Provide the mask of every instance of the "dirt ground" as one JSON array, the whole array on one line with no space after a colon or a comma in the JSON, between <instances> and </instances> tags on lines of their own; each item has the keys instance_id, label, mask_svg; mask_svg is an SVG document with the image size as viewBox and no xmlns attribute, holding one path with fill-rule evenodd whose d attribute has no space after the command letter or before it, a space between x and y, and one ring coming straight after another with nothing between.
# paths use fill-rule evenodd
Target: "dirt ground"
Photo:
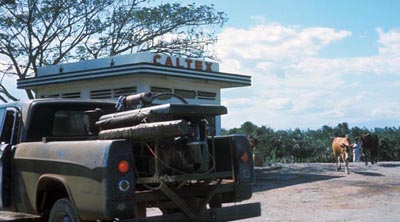
<instances>
[{"instance_id":1,"label":"dirt ground","mask_svg":"<svg viewBox=\"0 0 400 222\"><path fill-rule=\"evenodd\" d=\"M394 222L400 221L400 162L381 162L376 165L365 166L364 163L350 163L350 174L346 175L342 166L341 172L336 172L334 163L282 164L256 169L256 182L253 197L245 202L261 202L262 216L241 221L246 222L254 221L273 222L347 222ZM148 209L149 215L156 215L160 213L158 209ZM7 220L4 214L3 220Z\"/></svg>"},{"instance_id":2,"label":"dirt ground","mask_svg":"<svg viewBox=\"0 0 400 222\"><path fill-rule=\"evenodd\" d=\"M372 166L360 163L349 163L350 174L346 176L342 165L342 171L336 172L334 163L285 164L269 167L256 169L256 182L252 199L245 202L261 202L263 216L241 221L259 221L280 222L293 221L316 222L338 222L349 221L353 222L400 221L400 162L382 162Z\"/></svg>"}]
</instances>

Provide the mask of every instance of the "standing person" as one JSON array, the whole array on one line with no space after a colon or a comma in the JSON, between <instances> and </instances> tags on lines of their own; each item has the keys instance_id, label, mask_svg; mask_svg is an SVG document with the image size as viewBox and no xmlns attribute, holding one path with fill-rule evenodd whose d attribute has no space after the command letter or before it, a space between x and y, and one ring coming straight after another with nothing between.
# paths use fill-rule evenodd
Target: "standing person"
<instances>
[{"instance_id":1,"label":"standing person","mask_svg":"<svg viewBox=\"0 0 400 222\"><path fill-rule=\"evenodd\" d=\"M262 153L256 148L257 142L257 140L250 135L247 136L247 137L249 141L250 146L253 150L253 160L254 166L259 167L265 166L264 165L264 157Z\"/></svg>"},{"instance_id":2,"label":"standing person","mask_svg":"<svg viewBox=\"0 0 400 222\"><path fill-rule=\"evenodd\" d=\"M361 147L362 143L360 139L358 138L360 137L356 137L355 140L355 142L353 146L353 162L360 162L361 160Z\"/></svg>"}]
</instances>

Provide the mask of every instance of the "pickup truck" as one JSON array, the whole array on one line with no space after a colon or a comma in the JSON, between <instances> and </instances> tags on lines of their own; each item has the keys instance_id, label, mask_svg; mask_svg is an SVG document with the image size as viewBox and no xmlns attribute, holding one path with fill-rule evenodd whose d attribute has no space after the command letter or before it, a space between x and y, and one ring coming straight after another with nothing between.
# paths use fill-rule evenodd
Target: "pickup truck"
<instances>
[{"instance_id":1,"label":"pickup truck","mask_svg":"<svg viewBox=\"0 0 400 222\"><path fill-rule=\"evenodd\" d=\"M175 95L166 95L178 98L181 102L174 104L154 104L161 94L143 93L120 98L119 102L91 100L53 99L39 99L0 105L0 211L18 212L38 217L40 221L119 221L123 222L144 221L228 221L260 216L260 203L235 204L241 201L250 199L252 195L252 185L255 179L253 165L252 152L246 137L239 135L215 136L213 125L216 115L227 114L225 106L188 104L183 98ZM148 215L147 208L158 208L162 214Z\"/></svg>"}]
</instances>

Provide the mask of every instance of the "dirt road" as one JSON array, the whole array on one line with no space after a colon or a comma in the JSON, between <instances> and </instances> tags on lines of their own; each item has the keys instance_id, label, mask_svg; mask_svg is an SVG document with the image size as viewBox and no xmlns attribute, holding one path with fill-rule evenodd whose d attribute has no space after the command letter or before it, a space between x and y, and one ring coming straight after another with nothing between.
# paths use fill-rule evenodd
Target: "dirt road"
<instances>
[{"instance_id":1,"label":"dirt road","mask_svg":"<svg viewBox=\"0 0 400 222\"><path fill-rule=\"evenodd\" d=\"M293 221L316 222L341 222L345 221L358 222L385 222L400 221L400 162L383 162L373 166L362 163L350 163L350 174L346 176L342 167L342 172L336 172L334 164L320 163L298 164L284 164L277 167L262 168L256 169L257 180L253 197L249 202L261 202L263 216L242 221L263 221L278 222Z\"/></svg>"},{"instance_id":2,"label":"dirt road","mask_svg":"<svg viewBox=\"0 0 400 222\"><path fill-rule=\"evenodd\" d=\"M246 202L261 202L262 210L262 216L241 221L248 222L252 221L275 222L347 222L400 222L400 162L382 162L375 165L364 166L364 163L350 163L350 174L346 175L343 170L336 173L334 164L320 163L296 164L285 164L269 167L256 169L256 183L254 187L254 196ZM149 215L157 215L161 213L157 208L148 210Z\"/></svg>"}]
</instances>

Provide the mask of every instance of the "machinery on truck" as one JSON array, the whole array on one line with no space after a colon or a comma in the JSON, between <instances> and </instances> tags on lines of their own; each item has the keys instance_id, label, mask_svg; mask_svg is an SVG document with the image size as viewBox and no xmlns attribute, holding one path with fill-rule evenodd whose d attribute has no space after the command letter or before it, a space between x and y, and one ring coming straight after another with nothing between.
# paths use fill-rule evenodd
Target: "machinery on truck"
<instances>
[{"instance_id":1,"label":"machinery on truck","mask_svg":"<svg viewBox=\"0 0 400 222\"><path fill-rule=\"evenodd\" d=\"M246 137L237 135L223 136L215 136L212 124L215 116L226 114L227 110L224 106L188 104L183 98L174 94L143 93L119 98L118 103L94 100L42 99L0 105L0 210L5 211L20 212L31 215L37 215L40 221L122 221L227 221L260 216L260 203L230 204L249 199L252 195L252 185L255 179L253 167L252 152ZM176 104L153 104L162 96L172 96L181 101ZM159 208L163 215L146 215L146 208Z\"/></svg>"}]
</instances>

